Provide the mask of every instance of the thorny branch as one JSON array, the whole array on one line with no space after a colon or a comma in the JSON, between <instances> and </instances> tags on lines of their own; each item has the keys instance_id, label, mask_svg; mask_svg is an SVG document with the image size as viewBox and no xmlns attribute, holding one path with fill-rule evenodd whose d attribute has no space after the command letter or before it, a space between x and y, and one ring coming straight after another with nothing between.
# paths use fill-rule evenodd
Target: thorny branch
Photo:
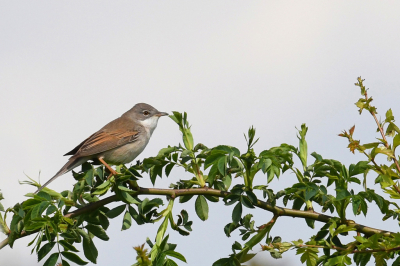
<instances>
[{"instance_id":1,"label":"thorny branch","mask_svg":"<svg viewBox=\"0 0 400 266\"><path fill-rule=\"evenodd\" d=\"M229 192L203 187L204 188L181 189L144 188L140 188L136 191L132 191L132 195L154 195L176 197L187 195L209 195L223 198L231 194ZM283 216L312 219L313 220L327 223L334 217L313 211L305 211L281 207L272 205L264 201L257 200L256 207L272 212L274 215L273 221L275 221L278 217ZM120 199L115 195L106 198L90 204L66 214L65 217L72 218L76 217L82 214L91 212L101 207L113 202L120 201ZM350 223L356 230L356 231L364 234L368 236L375 234L384 234L386 237L394 233L386 230L378 229L355 223L352 221L346 221L346 225ZM39 231L38 230L28 232L23 231L20 237L24 237ZM1 249L8 244L8 238L0 242L0 249Z\"/></svg>"}]
</instances>

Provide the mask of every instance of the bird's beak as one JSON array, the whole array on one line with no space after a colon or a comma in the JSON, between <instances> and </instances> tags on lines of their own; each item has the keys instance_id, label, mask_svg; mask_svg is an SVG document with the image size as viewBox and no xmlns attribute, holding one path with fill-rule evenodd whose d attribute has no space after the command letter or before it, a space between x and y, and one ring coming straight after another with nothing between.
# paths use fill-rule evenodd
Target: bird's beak
<instances>
[{"instance_id":1,"label":"bird's beak","mask_svg":"<svg viewBox=\"0 0 400 266\"><path fill-rule=\"evenodd\" d=\"M154 115L159 117L163 116L167 116L169 114L165 112L160 112Z\"/></svg>"}]
</instances>

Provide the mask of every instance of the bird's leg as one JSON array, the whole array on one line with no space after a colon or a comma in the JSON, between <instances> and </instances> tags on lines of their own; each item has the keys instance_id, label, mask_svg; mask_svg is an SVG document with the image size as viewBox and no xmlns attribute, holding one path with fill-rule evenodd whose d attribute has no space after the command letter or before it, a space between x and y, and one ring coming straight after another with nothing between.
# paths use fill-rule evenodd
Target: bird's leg
<instances>
[{"instance_id":1,"label":"bird's leg","mask_svg":"<svg viewBox=\"0 0 400 266\"><path fill-rule=\"evenodd\" d=\"M108 176L107 181L111 176L115 175L113 176L117 175L117 172L108 165L102 158L98 158L100 162L104 165L105 165L105 167L112 173Z\"/></svg>"}]
</instances>

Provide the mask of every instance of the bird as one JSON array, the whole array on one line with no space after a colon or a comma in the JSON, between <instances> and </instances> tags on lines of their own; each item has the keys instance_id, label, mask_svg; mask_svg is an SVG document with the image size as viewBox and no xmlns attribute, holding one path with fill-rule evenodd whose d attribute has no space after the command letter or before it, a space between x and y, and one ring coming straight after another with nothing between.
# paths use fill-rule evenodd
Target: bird
<instances>
[{"instance_id":1,"label":"bird","mask_svg":"<svg viewBox=\"0 0 400 266\"><path fill-rule=\"evenodd\" d=\"M67 163L49 180L36 191L35 194L39 192L57 178L62 175L81 165L88 160L99 160L111 173L111 175L116 175L115 170L108 164L116 165L129 163L135 159L145 148L149 141L151 136L157 125L158 119L162 116L167 116L168 113L159 111L150 105L145 103L138 103L118 118L110 122L86 139L73 149L63 156L71 155Z\"/></svg>"}]
</instances>

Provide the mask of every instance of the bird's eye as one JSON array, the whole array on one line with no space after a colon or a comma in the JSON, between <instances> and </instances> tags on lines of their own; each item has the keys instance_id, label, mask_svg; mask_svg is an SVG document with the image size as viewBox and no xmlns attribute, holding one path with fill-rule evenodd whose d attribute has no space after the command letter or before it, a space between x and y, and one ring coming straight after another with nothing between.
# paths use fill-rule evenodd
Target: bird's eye
<instances>
[{"instance_id":1,"label":"bird's eye","mask_svg":"<svg viewBox=\"0 0 400 266\"><path fill-rule=\"evenodd\" d=\"M150 112L148 111L143 111L143 114L146 116L150 114Z\"/></svg>"}]
</instances>

